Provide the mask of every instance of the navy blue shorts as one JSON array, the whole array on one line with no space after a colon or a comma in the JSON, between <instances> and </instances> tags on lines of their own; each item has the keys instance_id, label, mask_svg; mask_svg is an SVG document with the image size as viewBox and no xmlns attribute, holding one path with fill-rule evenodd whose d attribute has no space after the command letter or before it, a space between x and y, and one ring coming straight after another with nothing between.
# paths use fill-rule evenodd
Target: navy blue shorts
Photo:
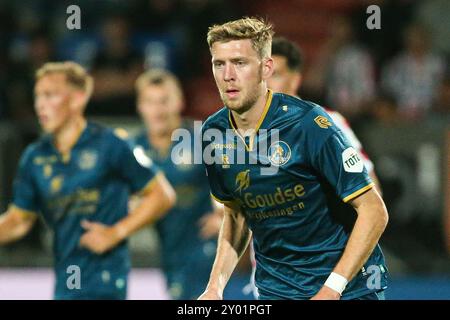
<instances>
[{"instance_id":1,"label":"navy blue shorts","mask_svg":"<svg viewBox=\"0 0 450 320\"><path fill-rule=\"evenodd\" d=\"M385 300L385 296L384 291L377 291L379 292L374 292L360 297L353 299L356 300Z\"/></svg>"}]
</instances>

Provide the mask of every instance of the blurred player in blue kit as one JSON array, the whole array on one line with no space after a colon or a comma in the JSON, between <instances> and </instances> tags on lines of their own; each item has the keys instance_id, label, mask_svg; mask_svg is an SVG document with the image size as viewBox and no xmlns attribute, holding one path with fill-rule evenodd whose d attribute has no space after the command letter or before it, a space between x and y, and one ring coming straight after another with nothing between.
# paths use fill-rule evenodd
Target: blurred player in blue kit
<instances>
[{"instance_id":1,"label":"blurred player in blue kit","mask_svg":"<svg viewBox=\"0 0 450 320\"><path fill-rule=\"evenodd\" d=\"M204 151L215 160L204 159L213 196L224 205L224 218L219 237L216 257L207 287L199 299L222 299L224 288L252 235L256 262L255 283L261 299L383 299L383 291L387 286L387 269L378 241L387 225L388 212L358 153L324 109L316 104L285 94L273 93L266 84L274 69L271 48L273 31L271 25L259 19L245 18L209 28L208 36L214 77L225 107L208 118L202 129ZM329 203L329 189L344 202L351 204L357 212L357 218L352 230L348 232L331 218ZM232 145L236 148L213 148L210 142L213 135L217 140L219 131L224 145ZM237 159L236 154L245 153L245 163L230 163L225 167L219 159ZM378 283L370 283L370 272L374 267L378 270Z\"/></svg>"},{"instance_id":2,"label":"blurred player in blue kit","mask_svg":"<svg viewBox=\"0 0 450 320\"><path fill-rule=\"evenodd\" d=\"M164 218L156 223L156 229L159 236L161 246L162 268L166 277L168 290L172 299L196 299L202 292L208 280L210 269L214 260L217 243L217 236L222 220L222 206L211 199L209 186L204 167L201 163L194 164L194 138L196 134L193 121L181 117L184 101L182 90L178 79L168 71L157 69L151 69L140 76L136 82L138 111L145 125L144 129L131 139L131 144L135 153L144 153L150 157L158 167L162 169L177 193L177 203ZM181 152L177 152L176 148L177 142L172 140L172 134L183 131L191 137L188 147Z\"/></svg>"},{"instance_id":3,"label":"blurred player in blue kit","mask_svg":"<svg viewBox=\"0 0 450 320\"><path fill-rule=\"evenodd\" d=\"M272 59L274 60L273 75L267 81L267 86L275 92L296 96L301 86L303 78L303 57L299 47L291 41L283 37L274 37L272 44ZM374 168L374 164L369 158L362 145L350 126L348 121L338 112L332 109L324 107L325 109L339 129L342 130L351 145L357 149L371 178L380 192L380 186Z\"/></svg>"},{"instance_id":4,"label":"blurred player in blue kit","mask_svg":"<svg viewBox=\"0 0 450 320\"><path fill-rule=\"evenodd\" d=\"M54 269L56 276L54 299L125 299L127 291L127 277L130 270L130 261L127 238L142 227L159 219L173 206L176 197L174 191L161 172L157 172L146 155L134 155L126 142L103 126L87 121L83 114L93 90L93 79L80 65L70 62L46 63L36 72L35 97L35 110L42 128L45 133L38 141L27 147L22 156L14 183L14 193L12 203L4 215L0 216L0 243L5 244L22 238L32 227L37 218L41 215L53 232ZM128 213L128 202L130 194L139 194L142 202L133 210ZM79 270L79 282L69 280L73 270Z\"/></svg>"}]
</instances>

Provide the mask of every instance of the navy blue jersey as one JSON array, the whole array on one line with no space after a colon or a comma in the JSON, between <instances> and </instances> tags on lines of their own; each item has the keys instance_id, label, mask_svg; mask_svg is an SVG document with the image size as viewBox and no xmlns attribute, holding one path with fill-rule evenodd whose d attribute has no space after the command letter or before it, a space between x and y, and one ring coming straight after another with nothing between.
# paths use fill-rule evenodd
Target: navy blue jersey
<instances>
[{"instance_id":1,"label":"navy blue jersey","mask_svg":"<svg viewBox=\"0 0 450 320\"><path fill-rule=\"evenodd\" d=\"M215 162L209 163L204 159L213 196L223 202L234 202L239 205L252 232L256 263L255 282L261 297L278 299L307 299L316 294L340 259L349 237L340 224L333 220L328 204L333 197L338 197L346 203L373 187L361 158L323 108L315 104L283 94L273 94L269 90L267 103L257 129L256 135L243 139L237 133L230 111L224 108L208 118L202 129L204 154L211 154ZM343 299L351 299L385 287L387 274L383 255L378 244L364 267L348 285L343 294ZM374 286L369 278L374 267L380 271L381 279L380 286ZM245 161L238 162L239 157Z\"/></svg>"},{"instance_id":2,"label":"navy blue jersey","mask_svg":"<svg viewBox=\"0 0 450 320\"><path fill-rule=\"evenodd\" d=\"M191 123L185 122L180 130L185 130L192 137L190 145L182 152L177 152L176 148L177 142L172 143L166 154L162 154L149 143L147 132L143 131L134 138L131 142L135 150L140 147L155 163L164 173L170 183L175 189L177 196L177 203L164 217L156 223L156 228L160 238L162 263L163 270L166 276L170 293L173 298L182 299L195 299L202 293L207 283L214 259L217 245L216 239L205 240L200 237L200 219L213 211L209 187L204 167L201 163L194 165L194 131Z\"/></svg>"},{"instance_id":3,"label":"navy blue jersey","mask_svg":"<svg viewBox=\"0 0 450 320\"><path fill-rule=\"evenodd\" d=\"M45 136L27 148L21 158L18 173L14 183L14 197L13 204L20 209L41 214L54 233L53 247L56 278L55 298L80 298L102 296L110 297L113 292L126 290L126 277L131 266L126 240L105 254L97 255L79 246L80 237L85 232L80 225L83 219L108 225L113 225L127 215L129 194L141 191L148 187L155 176L155 172L146 159L137 159L126 142L118 137L110 130L96 124L88 123L69 155L62 156L54 146L51 136ZM78 266L81 273L81 289L69 289L66 282L73 269L69 266Z\"/></svg>"}]
</instances>

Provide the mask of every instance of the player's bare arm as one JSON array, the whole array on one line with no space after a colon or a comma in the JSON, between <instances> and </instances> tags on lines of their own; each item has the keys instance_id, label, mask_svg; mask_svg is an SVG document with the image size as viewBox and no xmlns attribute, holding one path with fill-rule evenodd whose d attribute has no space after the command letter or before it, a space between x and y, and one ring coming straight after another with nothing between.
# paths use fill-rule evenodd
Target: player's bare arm
<instances>
[{"instance_id":1,"label":"player's bare arm","mask_svg":"<svg viewBox=\"0 0 450 320\"><path fill-rule=\"evenodd\" d=\"M220 203L211 197L212 207L213 205L213 211L208 214L203 216L199 221L200 229L200 234L203 239L209 239L217 236L220 230L222 224L224 208L224 204Z\"/></svg>"},{"instance_id":2,"label":"player's bare arm","mask_svg":"<svg viewBox=\"0 0 450 320\"><path fill-rule=\"evenodd\" d=\"M86 231L80 239L80 245L98 254L106 252L118 245L119 243L147 225L152 223L158 220L175 204L176 198L175 192L163 174L158 174L152 182L152 186L142 195L139 205L124 218L112 226L108 226L95 222L83 221L82 226Z\"/></svg>"},{"instance_id":3,"label":"player's bare arm","mask_svg":"<svg viewBox=\"0 0 450 320\"><path fill-rule=\"evenodd\" d=\"M374 249L386 227L388 222L388 212L382 199L376 189L373 188L354 199L351 203L357 212L358 216L343 254L333 271L335 273L343 277L349 281L353 278L362 267ZM321 290L312 299L340 299L340 294L327 286L323 286Z\"/></svg>"},{"instance_id":4,"label":"player's bare arm","mask_svg":"<svg viewBox=\"0 0 450 320\"><path fill-rule=\"evenodd\" d=\"M240 209L233 205L229 204L224 204L224 216L222 226L219 235L216 257L211 273L209 282L205 291L199 298L201 300L215 300L222 299L224 289L239 260L245 251L249 243L251 237L251 233L246 224Z\"/></svg>"},{"instance_id":5,"label":"player's bare arm","mask_svg":"<svg viewBox=\"0 0 450 320\"><path fill-rule=\"evenodd\" d=\"M33 213L22 210L16 207L11 205L8 209L4 214L0 216L0 244L4 244L19 240L25 236L31 229L36 221L37 215Z\"/></svg>"}]
</instances>

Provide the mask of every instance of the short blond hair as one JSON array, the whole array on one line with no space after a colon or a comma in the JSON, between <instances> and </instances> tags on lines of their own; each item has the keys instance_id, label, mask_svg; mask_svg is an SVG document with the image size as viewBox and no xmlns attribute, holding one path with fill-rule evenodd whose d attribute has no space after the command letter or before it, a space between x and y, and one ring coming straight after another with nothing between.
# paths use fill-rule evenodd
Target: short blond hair
<instances>
[{"instance_id":1,"label":"short blond hair","mask_svg":"<svg viewBox=\"0 0 450 320\"><path fill-rule=\"evenodd\" d=\"M138 95L141 91L141 90L150 85L161 85L170 84L173 86L174 92L178 99L183 99L183 94L181 85L178 79L174 74L167 70L154 68L155 69L150 69L146 71L138 77L135 83L135 88Z\"/></svg>"},{"instance_id":2,"label":"short blond hair","mask_svg":"<svg viewBox=\"0 0 450 320\"><path fill-rule=\"evenodd\" d=\"M260 18L252 17L244 17L244 18L228 22L221 25L214 25L209 28L207 36L207 41L210 49L215 42L226 42L234 40L240 40L247 39L251 40L253 49L257 52L260 58L266 58L271 56L271 50L272 38L274 33L272 24Z\"/></svg>"},{"instance_id":3,"label":"short blond hair","mask_svg":"<svg viewBox=\"0 0 450 320\"><path fill-rule=\"evenodd\" d=\"M46 63L36 71L35 78L37 82L39 80L45 76L52 74L64 74L68 83L75 88L82 91L86 93L88 97L92 94L94 82L92 76L80 65L74 62L68 61L64 62L50 62Z\"/></svg>"}]
</instances>

